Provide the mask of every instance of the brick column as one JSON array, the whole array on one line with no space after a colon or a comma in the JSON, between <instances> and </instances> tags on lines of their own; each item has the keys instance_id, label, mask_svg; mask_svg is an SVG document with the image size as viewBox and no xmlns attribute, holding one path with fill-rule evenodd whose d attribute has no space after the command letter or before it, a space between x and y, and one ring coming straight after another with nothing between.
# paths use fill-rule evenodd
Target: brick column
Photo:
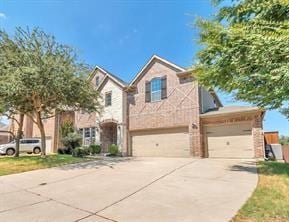
<instances>
[{"instance_id":1,"label":"brick column","mask_svg":"<svg viewBox=\"0 0 289 222\"><path fill-rule=\"evenodd\" d=\"M254 147L255 155L256 158L263 158L264 154L264 137L262 127L262 120L261 116L257 115L253 120L253 126L252 131Z\"/></svg>"}]
</instances>

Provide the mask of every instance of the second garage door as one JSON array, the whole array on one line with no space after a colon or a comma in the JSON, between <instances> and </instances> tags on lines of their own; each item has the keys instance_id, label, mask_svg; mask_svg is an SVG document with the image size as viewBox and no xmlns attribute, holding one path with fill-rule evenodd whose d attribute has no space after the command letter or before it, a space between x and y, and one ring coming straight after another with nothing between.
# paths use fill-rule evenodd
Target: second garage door
<instances>
[{"instance_id":1,"label":"second garage door","mask_svg":"<svg viewBox=\"0 0 289 222\"><path fill-rule=\"evenodd\" d=\"M185 157L190 155L190 149L189 136L187 128L177 128L175 129L157 130L138 132L133 133L131 137L132 147L132 156L156 156L163 157Z\"/></svg>"},{"instance_id":2,"label":"second garage door","mask_svg":"<svg viewBox=\"0 0 289 222\"><path fill-rule=\"evenodd\" d=\"M207 138L207 144L209 155L209 157L226 158L254 158L253 141L251 123L243 123L241 124L235 124L216 126L210 126L206 128Z\"/></svg>"}]
</instances>

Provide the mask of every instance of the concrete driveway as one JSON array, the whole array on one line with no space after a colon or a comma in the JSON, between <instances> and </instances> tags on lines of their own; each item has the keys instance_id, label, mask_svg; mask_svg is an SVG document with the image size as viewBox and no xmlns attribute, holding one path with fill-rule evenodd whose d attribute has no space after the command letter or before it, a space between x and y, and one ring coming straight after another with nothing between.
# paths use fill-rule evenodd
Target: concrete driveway
<instances>
[{"instance_id":1,"label":"concrete driveway","mask_svg":"<svg viewBox=\"0 0 289 222\"><path fill-rule=\"evenodd\" d=\"M141 221L158 222L229 221L252 193L257 183L256 167L254 161L214 159L168 158L135 158L137 159L111 160L102 160L56 168L47 169L0 177L0 221L27 222L57 221L106 222L116 221L121 222L136 222Z\"/></svg>"}]
</instances>

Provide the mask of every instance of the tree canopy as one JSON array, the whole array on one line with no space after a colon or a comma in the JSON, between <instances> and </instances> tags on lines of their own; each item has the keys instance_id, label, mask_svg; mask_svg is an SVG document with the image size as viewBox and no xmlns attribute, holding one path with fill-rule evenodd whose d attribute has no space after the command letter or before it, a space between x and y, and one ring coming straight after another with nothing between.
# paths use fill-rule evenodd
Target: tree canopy
<instances>
[{"instance_id":1,"label":"tree canopy","mask_svg":"<svg viewBox=\"0 0 289 222\"><path fill-rule=\"evenodd\" d=\"M227 5L223 0L214 0L215 6L219 9L213 20L197 19L197 25L200 31L199 37L199 41L203 47L198 53L198 62L196 69L199 81L205 86L218 89L234 95L236 99L252 103L258 106L271 109L279 109L286 106L289 100L289 0L233 0Z\"/></svg>"},{"instance_id":2,"label":"tree canopy","mask_svg":"<svg viewBox=\"0 0 289 222\"><path fill-rule=\"evenodd\" d=\"M76 51L72 47L58 43L53 36L48 34L37 28L31 30L27 29L17 28L14 36L10 36L5 32L1 30L0 35L0 99L6 107L11 107L19 113L23 113L31 117L33 121L37 124L41 133L42 141L43 155L45 155L45 132L42 119L51 117L64 110L83 110L89 112L98 111L99 107L98 93L87 77L89 72L89 67L83 63L79 62Z\"/></svg>"}]
</instances>

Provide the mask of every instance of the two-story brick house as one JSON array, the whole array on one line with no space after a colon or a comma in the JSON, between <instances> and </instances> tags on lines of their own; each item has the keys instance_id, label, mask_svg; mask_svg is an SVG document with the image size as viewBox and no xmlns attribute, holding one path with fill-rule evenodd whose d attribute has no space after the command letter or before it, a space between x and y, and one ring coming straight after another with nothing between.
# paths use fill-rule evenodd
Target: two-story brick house
<instances>
[{"instance_id":1,"label":"two-story brick house","mask_svg":"<svg viewBox=\"0 0 289 222\"><path fill-rule=\"evenodd\" d=\"M262 122L264 114L264 110L254 107L223 107L215 92L207 90L199 85L194 75L194 71L185 69L155 55L154 55L129 84L124 82L116 76L97 66L91 74L90 79L102 96L101 104L103 108L100 113L94 113L90 114L77 111L73 117L76 129L83 135L84 146L92 143L101 144L103 152L107 151L109 145L116 143L124 155L139 156L203 157L258 158L263 156L263 141ZM54 131L54 138L57 138L59 120L51 120ZM53 139L54 151L58 145L57 139Z\"/></svg>"}]
</instances>

